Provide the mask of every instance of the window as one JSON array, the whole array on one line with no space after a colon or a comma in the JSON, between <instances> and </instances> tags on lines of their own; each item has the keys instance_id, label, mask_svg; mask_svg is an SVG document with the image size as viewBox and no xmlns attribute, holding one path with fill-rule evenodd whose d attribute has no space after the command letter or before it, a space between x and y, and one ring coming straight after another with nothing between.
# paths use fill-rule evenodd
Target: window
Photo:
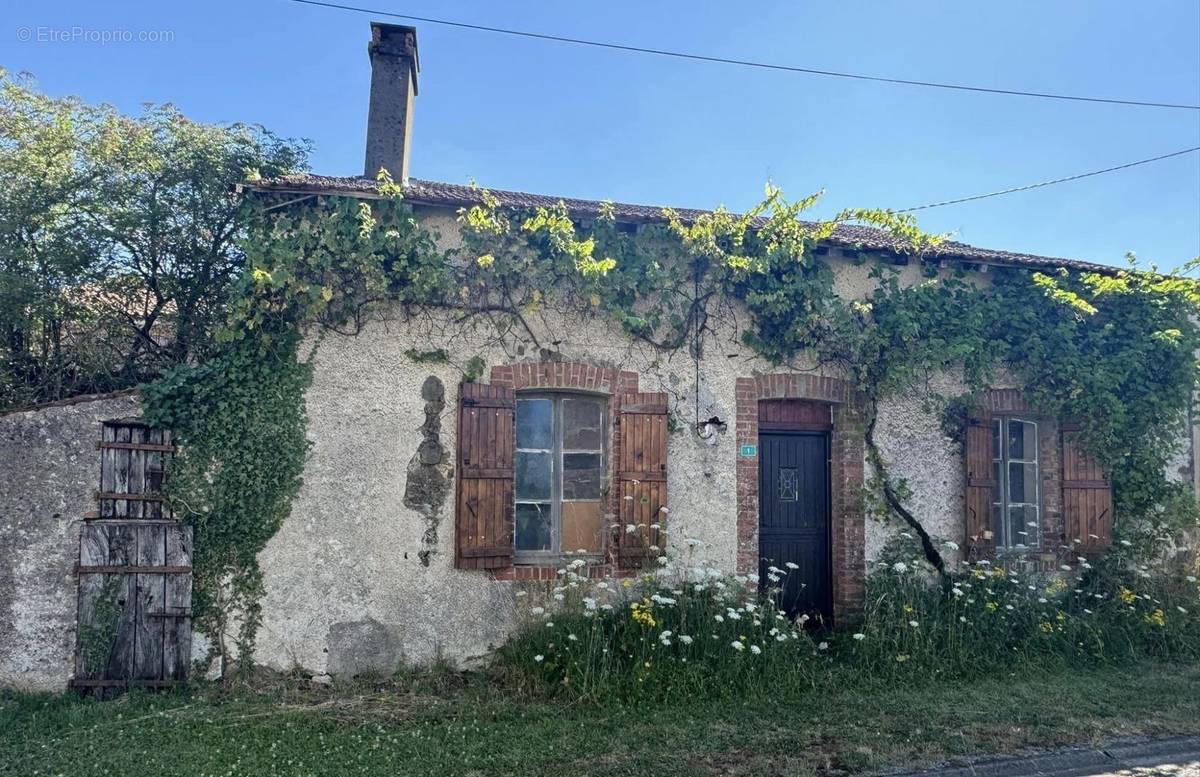
<instances>
[{"instance_id":1,"label":"window","mask_svg":"<svg viewBox=\"0 0 1200 777\"><path fill-rule=\"evenodd\" d=\"M1016 418L998 417L992 420L993 461L992 522L995 545L999 548L1037 547L1040 543L1038 429L1036 422Z\"/></svg>"},{"instance_id":2,"label":"window","mask_svg":"<svg viewBox=\"0 0 1200 777\"><path fill-rule=\"evenodd\" d=\"M599 555L603 550L603 501L605 490L605 404L603 399L581 394L521 394L516 402L516 429L515 550L518 557L530 558L580 551Z\"/></svg>"}]
</instances>

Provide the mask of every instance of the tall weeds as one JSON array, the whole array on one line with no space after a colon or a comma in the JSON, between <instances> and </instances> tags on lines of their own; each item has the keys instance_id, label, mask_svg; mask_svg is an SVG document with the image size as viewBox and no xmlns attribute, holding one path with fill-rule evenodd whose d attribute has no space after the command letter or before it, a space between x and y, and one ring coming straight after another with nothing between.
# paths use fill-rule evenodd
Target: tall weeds
<instances>
[{"instance_id":1,"label":"tall weeds","mask_svg":"<svg viewBox=\"0 0 1200 777\"><path fill-rule=\"evenodd\" d=\"M711 566L677 559L652 573L626 579L589 579L582 558L564 565L555 584L519 591L524 623L499 654L494 668L505 680L537 693L595 700L733 698L806 692L830 683L884 684L916 678L961 678L1028 667L1057 669L1136 661L1145 657L1200 658L1200 587L1187 570L1147 569L1117 549L1099 563L1077 558L1052 573L1024 573L1012 565L983 562L954 569L949 587L940 586L910 537L901 535L871 567L863 613L834 630L803 615L793 620L777 609L779 589L790 569L772 567L765 582L752 575L728 578Z\"/></svg>"}]
</instances>

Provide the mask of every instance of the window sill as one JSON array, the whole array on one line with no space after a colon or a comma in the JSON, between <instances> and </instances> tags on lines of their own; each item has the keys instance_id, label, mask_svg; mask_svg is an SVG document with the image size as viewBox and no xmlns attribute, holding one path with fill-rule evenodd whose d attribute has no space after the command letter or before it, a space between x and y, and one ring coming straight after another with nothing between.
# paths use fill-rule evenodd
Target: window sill
<instances>
[{"instance_id":1,"label":"window sill","mask_svg":"<svg viewBox=\"0 0 1200 777\"><path fill-rule=\"evenodd\" d=\"M554 581L560 579L559 570L563 568L561 563L548 564L544 561L531 563L519 561L512 566L490 570L493 580L500 581ZM587 577L591 579L636 577L640 570L634 569L622 569L613 564L597 560L591 561L584 568Z\"/></svg>"}]
</instances>

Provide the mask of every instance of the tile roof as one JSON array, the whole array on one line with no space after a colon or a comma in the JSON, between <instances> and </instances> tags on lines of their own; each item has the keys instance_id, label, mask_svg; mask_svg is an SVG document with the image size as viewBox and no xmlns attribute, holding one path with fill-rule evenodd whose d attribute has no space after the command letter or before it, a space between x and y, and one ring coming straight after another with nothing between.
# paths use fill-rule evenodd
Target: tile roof
<instances>
[{"instance_id":1,"label":"tile roof","mask_svg":"<svg viewBox=\"0 0 1200 777\"><path fill-rule=\"evenodd\" d=\"M1091 262L982 248L955 241L945 241L926 255L935 258L966 262L1039 268L1066 268L1110 274L1118 271L1115 267ZM300 173L245 183L244 188L260 191L378 196L378 182L364 177L334 177ZM481 190L469 186L415 179L410 179L404 187L404 197L413 203L437 206L461 207L481 203ZM880 229L856 225L838 225L830 241L836 245L904 254L909 252L906 244ZM523 208L552 206L561 201L573 215L591 216L600 213L603 202L493 189L487 189L505 206ZM610 203L616 218L623 221L650 222L663 220L663 206ZM693 219L709 211L684 208L672 208L682 219Z\"/></svg>"}]
</instances>

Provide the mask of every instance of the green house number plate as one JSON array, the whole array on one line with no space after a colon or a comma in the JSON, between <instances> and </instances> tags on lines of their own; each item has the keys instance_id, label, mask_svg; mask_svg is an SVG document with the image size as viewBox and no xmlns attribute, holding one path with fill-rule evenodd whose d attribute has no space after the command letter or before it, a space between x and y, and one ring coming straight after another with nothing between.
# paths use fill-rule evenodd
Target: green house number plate
<instances>
[{"instance_id":1,"label":"green house number plate","mask_svg":"<svg viewBox=\"0 0 1200 777\"><path fill-rule=\"evenodd\" d=\"M757 445L751 444L745 444L740 446L740 457L753 458L757 456Z\"/></svg>"}]
</instances>

